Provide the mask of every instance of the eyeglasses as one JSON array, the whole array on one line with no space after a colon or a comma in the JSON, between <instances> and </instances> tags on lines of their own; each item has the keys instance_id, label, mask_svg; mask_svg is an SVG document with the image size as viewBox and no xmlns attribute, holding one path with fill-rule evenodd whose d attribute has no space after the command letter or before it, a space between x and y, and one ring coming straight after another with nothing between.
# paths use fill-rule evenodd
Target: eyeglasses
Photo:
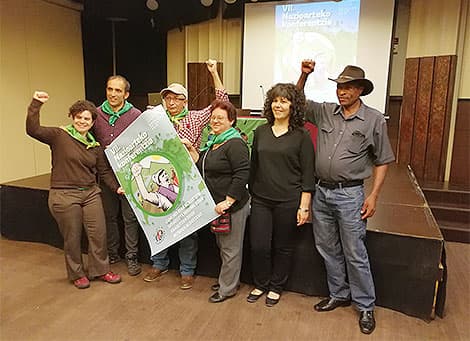
<instances>
[{"instance_id":1,"label":"eyeglasses","mask_svg":"<svg viewBox=\"0 0 470 341\"><path fill-rule=\"evenodd\" d=\"M219 121L217 122L229 121L228 117L226 116L211 116L210 119L210 121Z\"/></svg>"},{"instance_id":2,"label":"eyeglasses","mask_svg":"<svg viewBox=\"0 0 470 341\"><path fill-rule=\"evenodd\" d=\"M179 102L187 100L185 99L187 98L180 97L166 96L165 98L164 96L164 101L168 103L173 102L171 101L175 102Z\"/></svg>"}]
</instances>

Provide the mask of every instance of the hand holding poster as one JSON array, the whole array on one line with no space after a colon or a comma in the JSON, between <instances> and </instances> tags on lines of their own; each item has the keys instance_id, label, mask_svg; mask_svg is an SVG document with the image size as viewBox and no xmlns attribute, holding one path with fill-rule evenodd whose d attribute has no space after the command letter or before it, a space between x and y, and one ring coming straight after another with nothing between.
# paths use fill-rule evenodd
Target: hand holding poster
<instances>
[{"instance_id":1,"label":"hand holding poster","mask_svg":"<svg viewBox=\"0 0 470 341\"><path fill-rule=\"evenodd\" d=\"M152 256L156 254L196 231L216 218L215 204L207 188L189 154L177 135L162 106L159 106L144 112L122 133L109 145L105 152L133 210L148 240Z\"/></svg>"}]
</instances>

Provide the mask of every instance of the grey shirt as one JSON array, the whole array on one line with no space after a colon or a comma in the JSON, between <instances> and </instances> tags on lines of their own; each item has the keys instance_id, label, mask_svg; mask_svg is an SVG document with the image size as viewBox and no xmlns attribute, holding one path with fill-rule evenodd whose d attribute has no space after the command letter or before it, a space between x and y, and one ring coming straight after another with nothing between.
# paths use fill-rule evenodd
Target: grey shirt
<instances>
[{"instance_id":1,"label":"grey shirt","mask_svg":"<svg viewBox=\"0 0 470 341\"><path fill-rule=\"evenodd\" d=\"M389 141L385 119L382 113L361 103L359 110L353 115L346 119L343 114L341 106L335 103L319 103L307 100L306 116L307 120L317 125L318 129L315 172L318 179L331 182L341 182L353 180L362 180L370 177L374 166L382 165L392 162L395 158Z\"/></svg>"}]
</instances>

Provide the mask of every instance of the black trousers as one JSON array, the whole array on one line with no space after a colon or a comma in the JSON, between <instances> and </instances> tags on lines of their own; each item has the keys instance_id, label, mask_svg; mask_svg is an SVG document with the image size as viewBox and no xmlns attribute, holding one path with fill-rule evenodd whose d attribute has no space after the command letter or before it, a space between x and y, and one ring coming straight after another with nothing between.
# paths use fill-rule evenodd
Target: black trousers
<instances>
[{"instance_id":1,"label":"black trousers","mask_svg":"<svg viewBox=\"0 0 470 341\"><path fill-rule=\"evenodd\" d=\"M122 217L124 224L124 232L126 252L126 257L132 257L137 255L138 251L139 232L140 226L138 221L129 203L124 195L120 195L112 191L109 187L104 184L101 185L103 203L106 220L107 244L108 254L115 256L119 254L120 243L121 239L119 229L118 220Z\"/></svg>"},{"instance_id":2,"label":"black trousers","mask_svg":"<svg viewBox=\"0 0 470 341\"><path fill-rule=\"evenodd\" d=\"M252 200L249 231L251 244L251 257L253 277L255 287L264 291L273 291L279 294L282 293L290 272L293 252L296 245L299 234L297 223L297 213L299 201L281 202L268 201L254 196Z\"/></svg>"}]
</instances>

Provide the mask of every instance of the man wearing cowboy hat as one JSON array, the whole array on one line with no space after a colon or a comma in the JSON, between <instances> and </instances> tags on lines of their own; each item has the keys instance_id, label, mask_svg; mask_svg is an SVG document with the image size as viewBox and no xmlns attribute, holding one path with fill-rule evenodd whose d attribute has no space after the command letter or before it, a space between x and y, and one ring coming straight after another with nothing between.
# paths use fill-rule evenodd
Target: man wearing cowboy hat
<instances>
[{"instance_id":1,"label":"man wearing cowboy hat","mask_svg":"<svg viewBox=\"0 0 470 341\"><path fill-rule=\"evenodd\" d=\"M359 323L361 333L370 334L375 328L375 320L373 312L375 303L375 290L365 243L367 218L372 217L375 212L377 199L386 175L388 163L395 161L388 137L385 119L380 112L364 104L360 98L372 92L373 88L372 82L366 78L363 70L359 67L348 65L336 79L328 78L337 83L337 96L339 103L320 103L308 101L306 111L306 119L316 124L318 128L315 171L317 179L316 189L312 205L313 215L313 225L316 247L324 259L330 296L314 305L314 309L319 312L331 311L338 307L348 306L352 301L360 312ZM314 71L315 62L311 60L304 60L301 67L302 73L297 84L302 90L309 75ZM370 177L374 173L373 188L367 197L364 193L363 180Z\"/></svg>"}]
</instances>

